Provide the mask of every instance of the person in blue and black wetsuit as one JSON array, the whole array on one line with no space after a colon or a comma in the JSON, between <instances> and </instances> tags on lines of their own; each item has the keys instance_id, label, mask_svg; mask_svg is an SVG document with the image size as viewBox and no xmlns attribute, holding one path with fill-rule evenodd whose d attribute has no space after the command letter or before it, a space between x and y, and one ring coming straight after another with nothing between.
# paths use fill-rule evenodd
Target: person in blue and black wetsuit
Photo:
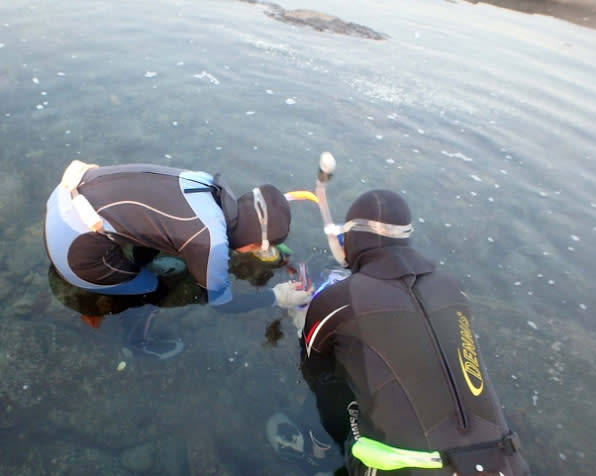
<instances>
[{"instance_id":1,"label":"person in blue and black wetsuit","mask_svg":"<svg viewBox=\"0 0 596 476\"><path fill-rule=\"evenodd\" d=\"M471 325L467 299L452 276L439 269L410 246L411 220L409 207L400 195L388 190L373 190L360 196L349 209L343 227L343 249L350 276L325 288L312 299L307 312L301 341L304 357L303 371L316 396L322 422L335 440L345 445L348 473L353 476L381 474L407 476L521 476L530 474L516 436L509 427L480 355ZM337 412L342 409L344 416L338 421ZM346 384L342 393L341 378Z\"/></svg>"},{"instance_id":2,"label":"person in blue and black wetsuit","mask_svg":"<svg viewBox=\"0 0 596 476\"><path fill-rule=\"evenodd\" d=\"M154 165L136 164L100 167L73 160L47 202L44 231L45 246L52 265L63 279L74 286L96 293L111 295L130 295L147 296L147 302L152 302L153 295L161 293L158 277L146 266L160 252L183 258L191 274L210 305L236 310L247 310L251 308L276 304L282 308L309 302L311 291L297 288L297 284L289 281L235 303L230 288L228 265L230 249L243 253L251 252L265 260L271 260L277 248L288 236L291 220L288 197L271 184L261 185L237 198L218 175ZM140 345L146 350L146 341Z\"/></svg>"}]
</instances>

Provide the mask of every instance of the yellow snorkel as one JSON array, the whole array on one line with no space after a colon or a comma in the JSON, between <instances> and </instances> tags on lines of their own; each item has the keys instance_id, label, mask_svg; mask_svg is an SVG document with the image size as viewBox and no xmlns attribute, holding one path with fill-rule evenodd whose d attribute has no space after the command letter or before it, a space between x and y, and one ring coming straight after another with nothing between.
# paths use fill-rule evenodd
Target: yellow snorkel
<instances>
[{"instance_id":1,"label":"yellow snorkel","mask_svg":"<svg viewBox=\"0 0 596 476\"><path fill-rule=\"evenodd\" d=\"M318 199L317 199L316 195L309 191L305 190L299 190L295 191L286 192L284 195L287 201L305 200L309 200L318 203Z\"/></svg>"},{"instance_id":2,"label":"yellow snorkel","mask_svg":"<svg viewBox=\"0 0 596 476\"><path fill-rule=\"evenodd\" d=\"M346 267L345 254L343 247L340 243L338 236L341 231L341 227L333 223L326 197L325 185L330 179L335 169L336 163L333 155L329 152L323 152L320 156L317 178L315 189L315 193L305 190L290 191L284 194L287 201L302 200L309 200L318 204L323 219L324 227L324 231L328 239L329 247L335 259L342 267Z\"/></svg>"}]
</instances>

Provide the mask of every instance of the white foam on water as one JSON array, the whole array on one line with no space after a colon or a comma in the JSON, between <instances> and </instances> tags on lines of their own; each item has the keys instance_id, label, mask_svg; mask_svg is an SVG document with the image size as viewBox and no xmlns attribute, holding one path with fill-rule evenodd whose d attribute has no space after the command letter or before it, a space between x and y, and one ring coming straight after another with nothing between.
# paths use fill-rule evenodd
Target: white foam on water
<instances>
[{"instance_id":1,"label":"white foam on water","mask_svg":"<svg viewBox=\"0 0 596 476\"><path fill-rule=\"evenodd\" d=\"M483 182L483 180L479 177L477 175L471 174L468 176L474 180L474 181L479 182Z\"/></svg>"},{"instance_id":2,"label":"white foam on water","mask_svg":"<svg viewBox=\"0 0 596 476\"><path fill-rule=\"evenodd\" d=\"M246 111L245 115L246 114L248 116L254 115L257 112L253 111Z\"/></svg>"},{"instance_id":3,"label":"white foam on water","mask_svg":"<svg viewBox=\"0 0 596 476\"><path fill-rule=\"evenodd\" d=\"M537 406L538 397L539 396L535 394L533 395L532 396L532 400L533 406Z\"/></svg>"},{"instance_id":4,"label":"white foam on water","mask_svg":"<svg viewBox=\"0 0 596 476\"><path fill-rule=\"evenodd\" d=\"M202 73L194 74L193 77L201 80L205 79L212 84L216 85L220 85L220 81L213 75L205 71L200 72Z\"/></svg>"},{"instance_id":5,"label":"white foam on water","mask_svg":"<svg viewBox=\"0 0 596 476\"><path fill-rule=\"evenodd\" d=\"M287 98L285 101L285 102L287 105L291 105L296 104L296 100L293 98Z\"/></svg>"},{"instance_id":6,"label":"white foam on water","mask_svg":"<svg viewBox=\"0 0 596 476\"><path fill-rule=\"evenodd\" d=\"M32 80L33 83L38 84L39 84L40 81L39 80L37 77L33 77Z\"/></svg>"},{"instance_id":7,"label":"white foam on water","mask_svg":"<svg viewBox=\"0 0 596 476\"><path fill-rule=\"evenodd\" d=\"M145 78L152 78L156 76L157 76L157 72L146 71L144 75Z\"/></svg>"},{"instance_id":8,"label":"white foam on water","mask_svg":"<svg viewBox=\"0 0 596 476\"><path fill-rule=\"evenodd\" d=\"M449 157L456 158L463 160L465 162L473 162L473 159L468 157L462 153L460 152L451 153L443 150L442 149L441 153Z\"/></svg>"}]
</instances>

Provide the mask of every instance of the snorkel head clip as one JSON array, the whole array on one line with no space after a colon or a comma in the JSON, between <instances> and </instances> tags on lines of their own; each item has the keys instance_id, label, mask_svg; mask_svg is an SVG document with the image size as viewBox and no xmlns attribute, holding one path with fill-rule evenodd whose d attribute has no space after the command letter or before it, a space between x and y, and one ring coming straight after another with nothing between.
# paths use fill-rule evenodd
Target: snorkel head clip
<instances>
[{"instance_id":1,"label":"snorkel head clip","mask_svg":"<svg viewBox=\"0 0 596 476\"><path fill-rule=\"evenodd\" d=\"M279 256L278 251L275 246L270 246L267 230L268 226L268 215L267 204L259 187L255 187L252 191L254 208L261 228L261 246L260 250L251 252L261 261L270 262L277 260Z\"/></svg>"}]
</instances>

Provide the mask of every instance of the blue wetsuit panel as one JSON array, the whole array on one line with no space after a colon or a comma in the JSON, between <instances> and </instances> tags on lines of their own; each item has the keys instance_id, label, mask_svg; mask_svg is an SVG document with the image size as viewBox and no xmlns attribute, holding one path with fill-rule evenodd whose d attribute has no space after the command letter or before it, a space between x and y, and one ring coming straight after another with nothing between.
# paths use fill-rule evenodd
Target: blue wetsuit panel
<instances>
[{"instance_id":1,"label":"blue wetsuit panel","mask_svg":"<svg viewBox=\"0 0 596 476\"><path fill-rule=\"evenodd\" d=\"M195 189L202 184L207 187L213 184L213 177L205 172L183 171L180 175L179 181L181 192L196 215L206 227L209 234L209 252L207 257L206 286L208 293L208 301L210 305L216 306L230 301L232 297L228 273L229 247L227 235L227 227L223 212L214 199L211 193L204 192L192 193L184 193L184 190Z\"/></svg>"}]
</instances>

